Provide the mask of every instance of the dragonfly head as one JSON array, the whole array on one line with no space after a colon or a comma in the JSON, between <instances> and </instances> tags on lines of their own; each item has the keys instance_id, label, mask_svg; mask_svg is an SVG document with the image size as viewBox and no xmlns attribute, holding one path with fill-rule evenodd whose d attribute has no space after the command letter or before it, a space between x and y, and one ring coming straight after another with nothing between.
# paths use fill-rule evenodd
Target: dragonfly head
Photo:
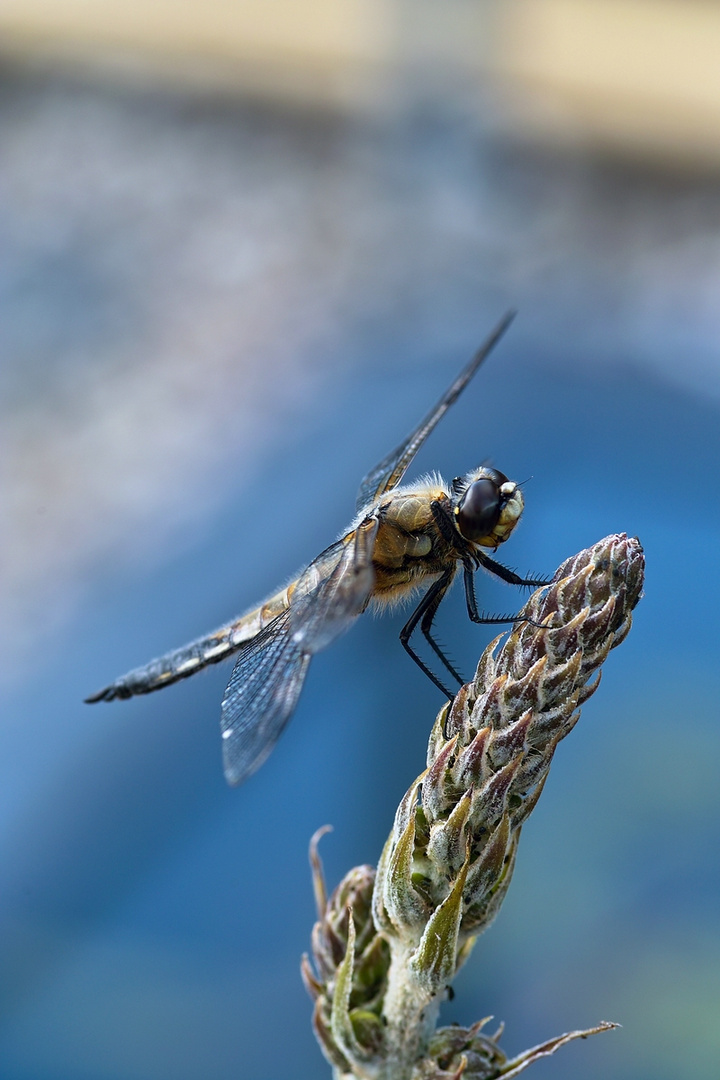
<instances>
[{"instance_id":1,"label":"dragonfly head","mask_svg":"<svg viewBox=\"0 0 720 1080\"><path fill-rule=\"evenodd\" d=\"M524 507L523 496L517 484L495 469L482 467L453 482L453 508L456 526L464 539L478 546L495 549L508 538L520 518Z\"/></svg>"}]
</instances>

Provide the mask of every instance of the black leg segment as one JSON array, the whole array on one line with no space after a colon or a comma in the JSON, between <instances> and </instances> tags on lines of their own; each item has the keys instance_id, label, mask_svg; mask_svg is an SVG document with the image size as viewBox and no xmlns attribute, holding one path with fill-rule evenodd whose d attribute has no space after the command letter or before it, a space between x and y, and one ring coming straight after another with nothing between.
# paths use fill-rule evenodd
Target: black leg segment
<instances>
[{"instance_id":1,"label":"black leg segment","mask_svg":"<svg viewBox=\"0 0 720 1080\"><path fill-rule=\"evenodd\" d=\"M495 625L510 624L520 621L529 623L542 629L548 628L525 616L514 614L491 616L479 613L474 586L474 572L472 566L466 565L464 569L464 585L468 615L471 621L478 624Z\"/></svg>"},{"instance_id":2,"label":"black leg segment","mask_svg":"<svg viewBox=\"0 0 720 1080\"><path fill-rule=\"evenodd\" d=\"M476 550L473 554L484 568L507 583L518 586L538 587L550 584L550 579L525 579L521 577L513 571L478 550Z\"/></svg>"},{"instance_id":3,"label":"black leg segment","mask_svg":"<svg viewBox=\"0 0 720 1080\"><path fill-rule=\"evenodd\" d=\"M435 653L452 676L462 685L464 680L448 660L431 634L432 623L438 608L453 579L455 569L447 571L431 585L401 631L400 640L404 648L419 667L444 695L450 699L454 696L423 661L410 645L410 639L418 623L421 622L421 631Z\"/></svg>"}]
</instances>

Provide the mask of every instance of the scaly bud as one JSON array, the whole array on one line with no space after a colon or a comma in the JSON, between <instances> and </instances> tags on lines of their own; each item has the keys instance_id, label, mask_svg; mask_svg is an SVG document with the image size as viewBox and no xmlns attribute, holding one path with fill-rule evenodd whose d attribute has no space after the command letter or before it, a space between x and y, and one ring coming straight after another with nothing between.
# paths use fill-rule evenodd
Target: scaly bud
<instances>
[{"instance_id":1,"label":"scaly bud","mask_svg":"<svg viewBox=\"0 0 720 1080\"><path fill-rule=\"evenodd\" d=\"M532 595L500 650L498 637L483 653L475 676L440 713L430 735L426 771L412 783L400 804L373 883L373 870L363 866L347 876L324 907L312 936L317 975L304 963L305 982L316 1001L315 1030L338 1078L348 1075L384 1080L482 1080L515 1077L537 1058L553 1052L570 1040L611 1028L614 1024L563 1035L510 1060L479 1026L433 1031L439 1003L450 980L468 956L476 936L492 923L510 883L522 826L540 797L556 747L577 723L580 707L599 685L599 669L611 649L625 639L642 589L644 562L641 544L623 534L611 536L565 562L549 585ZM324 886L316 882L316 895L324 899Z\"/></svg>"},{"instance_id":2,"label":"scaly bud","mask_svg":"<svg viewBox=\"0 0 720 1080\"><path fill-rule=\"evenodd\" d=\"M425 904L437 909L451 892L464 860L457 828L462 819L462 836L470 845L459 941L484 930L496 913L509 884L521 826L540 795L557 744L577 723L579 706L597 688L597 682L587 685L613 645L625 637L642 585L643 556L638 542L616 535L567 561L557 572L550 586L533 594L500 652L495 655L499 638L483 654L475 678L440 715L431 735L427 768L415 813L423 828L414 830L408 811L415 797L417 781L403 799L403 833L394 830L375 888L387 896L402 888L404 917L395 909L391 920L399 936L418 944L424 930L415 913ZM409 836L414 834L413 873L408 871Z\"/></svg>"},{"instance_id":3,"label":"scaly bud","mask_svg":"<svg viewBox=\"0 0 720 1080\"><path fill-rule=\"evenodd\" d=\"M376 930L371 917L371 905L375 874L373 867L363 866L351 870L327 900L322 866L317 849L318 841L328 828L317 831L311 840L310 856L319 919L312 931L312 948L315 973L307 956L303 957L301 971L307 990L315 1001L313 1020L316 1036L327 1059L341 1074L364 1076L381 1050L383 1037L380 1009L389 963L389 949L387 943Z\"/></svg>"}]
</instances>

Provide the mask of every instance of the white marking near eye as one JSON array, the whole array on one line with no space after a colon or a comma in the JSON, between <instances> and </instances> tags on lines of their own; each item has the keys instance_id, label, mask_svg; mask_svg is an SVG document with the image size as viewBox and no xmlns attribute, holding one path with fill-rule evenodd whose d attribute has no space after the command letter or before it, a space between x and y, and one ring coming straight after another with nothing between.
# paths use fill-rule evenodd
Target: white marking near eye
<instances>
[{"instance_id":1,"label":"white marking near eye","mask_svg":"<svg viewBox=\"0 0 720 1080\"><path fill-rule=\"evenodd\" d=\"M200 659L197 657L192 657L187 660L181 664L177 666L176 671L177 674L181 673L187 670L196 666L200 663Z\"/></svg>"},{"instance_id":2,"label":"white marking near eye","mask_svg":"<svg viewBox=\"0 0 720 1080\"><path fill-rule=\"evenodd\" d=\"M227 739L232 735L233 731L233 729L226 729L226 730L222 732L222 737L223 739Z\"/></svg>"},{"instance_id":3,"label":"white marking near eye","mask_svg":"<svg viewBox=\"0 0 720 1080\"><path fill-rule=\"evenodd\" d=\"M225 643L216 646L211 649L207 650L204 654L204 659L212 659L213 657L225 652L227 647Z\"/></svg>"}]
</instances>

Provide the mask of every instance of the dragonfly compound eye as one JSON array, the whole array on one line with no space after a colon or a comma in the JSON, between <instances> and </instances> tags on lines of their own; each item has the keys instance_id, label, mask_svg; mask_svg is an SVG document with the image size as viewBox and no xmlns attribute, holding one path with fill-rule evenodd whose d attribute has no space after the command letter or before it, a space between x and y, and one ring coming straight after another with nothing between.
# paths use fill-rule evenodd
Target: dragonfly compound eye
<instances>
[{"instance_id":1,"label":"dragonfly compound eye","mask_svg":"<svg viewBox=\"0 0 720 1080\"><path fill-rule=\"evenodd\" d=\"M508 483L508 477L506 476L498 470L493 468L485 467L484 470L484 476L495 482L498 488L502 487L504 484Z\"/></svg>"},{"instance_id":2,"label":"dragonfly compound eye","mask_svg":"<svg viewBox=\"0 0 720 1080\"><path fill-rule=\"evenodd\" d=\"M502 504L499 486L494 479L483 477L470 484L456 510L456 522L462 537L474 543L491 535L499 520Z\"/></svg>"}]
</instances>

